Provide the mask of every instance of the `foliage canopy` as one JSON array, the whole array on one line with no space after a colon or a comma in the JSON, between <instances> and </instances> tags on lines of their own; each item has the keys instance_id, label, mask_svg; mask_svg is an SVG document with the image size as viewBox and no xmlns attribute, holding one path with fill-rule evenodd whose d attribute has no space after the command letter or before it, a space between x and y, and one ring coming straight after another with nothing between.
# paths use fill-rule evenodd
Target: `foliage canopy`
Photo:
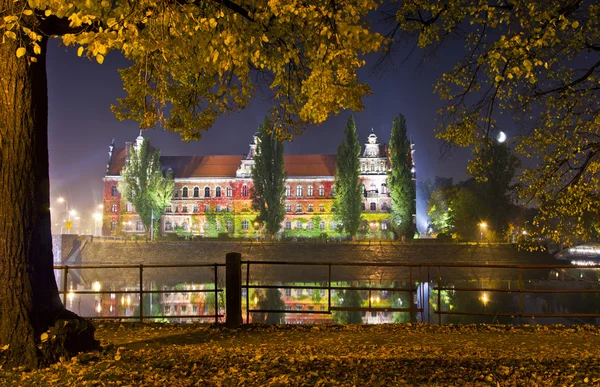
<instances>
[{"instance_id":1,"label":"foliage canopy","mask_svg":"<svg viewBox=\"0 0 600 387\"><path fill-rule=\"evenodd\" d=\"M150 128L159 124L180 134L184 140L200 139L202 131L209 129L219 115L245 108L260 85L270 90L276 102L270 113L279 135L287 137L302 127L301 122L318 123L342 109L361 110L363 96L370 93L369 87L357 80L356 70L365 64L359 56L378 49L382 41L381 35L371 32L364 16L378 5L374 0L354 0L341 6L335 2L278 0L262 1L220 1L142 0L136 1L44 0L18 1L0 15L0 32L4 39L14 39L20 41L16 56L25 56L35 62L43 35L61 35L64 45L78 47L77 55L93 58L101 64L109 51L120 50L133 65L120 71L127 94L112 108L118 118L138 120L141 128Z\"/></svg>"},{"instance_id":2,"label":"foliage canopy","mask_svg":"<svg viewBox=\"0 0 600 387\"><path fill-rule=\"evenodd\" d=\"M540 211L536 221L540 225L538 233L558 241L589 239L594 229L584 219L600 219L600 31L600 4L591 0L544 1L540 0L489 1L451 0L417 0L401 3L397 9L396 17L401 30L418 36L418 46L433 50L450 36L457 35L465 42L465 57L437 81L436 92L448 103L440 112L442 119L438 128L438 137L457 145L473 147L475 159L471 166L472 173L485 169L485 152L500 126L499 114L508 113L518 119L523 132L516 139L518 152L532 159L520 176L520 198L540 205Z\"/></svg>"}]
</instances>

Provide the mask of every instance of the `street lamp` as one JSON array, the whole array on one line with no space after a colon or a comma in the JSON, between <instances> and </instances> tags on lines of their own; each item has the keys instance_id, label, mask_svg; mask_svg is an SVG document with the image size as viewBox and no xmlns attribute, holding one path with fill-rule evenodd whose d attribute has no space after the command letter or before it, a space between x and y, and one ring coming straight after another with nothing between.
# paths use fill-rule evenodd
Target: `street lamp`
<instances>
[{"instance_id":1,"label":"street lamp","mask_svg":"<svg viewBox=\"0 0 600 387\"><path fill-rule=\"evenodd\" d=\"M65 211L67 214L67 221L70 222L70 214L69 209L68 202L64 197L60 197L56 200L60 203L64 203L65 205ZM70 227L67 227L67 234L70 234Z\"/></svg>"},{"instance_id":2,"label":"street lamp","mask_svg":"<svg viewBox=\"0 0 600 387\"><path fill-rule=\"evenodd\" d=\"M489 300L487 293L484 292L481 297L480 299L484 305L484 311L485 311L487 307L487 302L488 304Z\"/></svg>"},{"instance_id":3,"label":"street lamp","mask_svg":"<svg viewBox=\"0 0 600 387\"><path fill-rule=\"evenodd\" d=\"M480 230L480 242L484 241L483 240L483 233L486 228L487 228L487 224L484 222L483 222L479 224Z\"/></svg>"},{"instance_id":4,"label":"street lamp","mask_svg":"<svg viewBox=\"0 0 600 387\"><path fill-rule=\"evenodd\" d=\"M94 234L97 236L99 236L98 229L98 222L102 220L102 215L99 213L95 213L93 214L94 224Z\"/></svg>"}]
</instances>

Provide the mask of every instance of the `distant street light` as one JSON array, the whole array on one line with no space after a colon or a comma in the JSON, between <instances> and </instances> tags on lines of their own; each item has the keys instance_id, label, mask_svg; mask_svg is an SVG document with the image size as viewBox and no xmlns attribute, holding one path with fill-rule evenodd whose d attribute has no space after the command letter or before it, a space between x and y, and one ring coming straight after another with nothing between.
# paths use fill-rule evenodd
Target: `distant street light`
<instances>
[{"instance_id":1,"label":"distant street light","mask_svg":"<svg viewBox=\"0 0 600 387\"><path fill-rule=\"evenodd\" d=\"M60 197L56 200L60 203L64 203L65 205L65 211L67 214L67 222L70 222L70 214L69 209L68 202L64 197ZM70 234L70 227L66 227L67 231L67 234ZM62 234L62 231L61 232Z\"/></svg>"},{"instance_id":2,"label":"distant street light","mask_svg":"<svg viewBox=\"0 0 600 387\"><path fill-rule=\"evenodd\" d=\"M484 222L483 222L479 224L480 230L480 242L484 241L483 240L483 233L486 228L487 228L487 224Z\"/></svg>"},{"instance_id":3,"label":"distant street light","mask_svg":"<svg viewBox=\"0 0 600 387\"><path fill-rule=\"evenodd\" d=\"M94 213L93 215L94 223L94 232L95 236L99 236L100 234L98 231L98 224L102 219L102 214L98 213Z\"/></svg>"},{"instance_id":4,"label":"distant street light","mask_svg":"<svg viewBox=\"0 0 600 387\"><path fill-rule=\"evenodd\" d=\"M484 305L484 310L486 310L487 304L489 301L489 299L487 293L484 292L481 297L480 299Z\"/></svg>"}]
</instances>

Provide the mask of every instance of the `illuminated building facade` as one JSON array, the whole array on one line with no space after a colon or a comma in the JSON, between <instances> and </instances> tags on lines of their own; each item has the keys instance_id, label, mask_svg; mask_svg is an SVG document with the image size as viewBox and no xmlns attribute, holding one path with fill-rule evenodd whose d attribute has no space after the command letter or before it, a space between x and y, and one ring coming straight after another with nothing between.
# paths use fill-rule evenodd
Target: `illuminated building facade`
<instances>
[{"instance_id":1,"label":"illuminated building facade","mask_svg":"<svg viewBox=\"0 0 600 387\"><path fill-rule=\"evenodd\" d=\"M226 155L202 156L161 156L160 161L164 170L170 169L173 173L175 189L171 205L164 209L162 216L157 216L163 235L176 232L190 236L217 237L261 237L260 226L254 223L257 214L251 209L252 170L258 138L254 137L246 156ZM283 235L287 237L338 237L342 235L332 213L335 192L333 187L336 164L336 155L305 154L301 155L285 155L286 187L286 215L282 225ZM391 208L391 201L387 184L387 175L390 165L387 145L378 143L376 134L371 133L360 157L361 172L360 177L364 190L362 205L363 221L359 235L383 238L390 237L389 213ZM140 143L143 139L140 134L135 144L128 143L122 148L117 148L111 143L106 174L104 178L104 191L103 236L143 233L144 228L132 204L125 201L118 190L118 184L130 147Z\"/></svg>"}]
</instances>

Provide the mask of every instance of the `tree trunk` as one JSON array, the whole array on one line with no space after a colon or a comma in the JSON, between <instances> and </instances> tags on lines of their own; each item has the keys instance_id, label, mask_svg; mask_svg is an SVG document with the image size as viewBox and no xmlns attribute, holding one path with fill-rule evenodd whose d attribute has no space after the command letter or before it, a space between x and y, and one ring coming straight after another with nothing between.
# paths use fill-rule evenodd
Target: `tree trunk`
<instances>
[{"instance_id":1,"label":"tree trunk","mask_svg":"<svg viewBox=\"0 0 600 387\"><path fill-rule=\"evenodd\" d=\"M49 182L47 125L48 103L47 97L46 60L47 38L40 42L42 53L37 56L37 63L30 62L27 56L16 58L17 47L28 45L11 39L0 45L0 196L0 289L0 344L7 349L3 353L4 361L10 364L38 367L57 360L61 356L71 356L88 347L96 348L98 344L93 338L93 327L90 323L67 311L61 302L54 276L49 201ZM12 8L12 0L0 0L0 11ZM42 343L41 335L50 328L50 339ZM66 332L74 329L79 337Z\"/></svg>"}]
</instances>

